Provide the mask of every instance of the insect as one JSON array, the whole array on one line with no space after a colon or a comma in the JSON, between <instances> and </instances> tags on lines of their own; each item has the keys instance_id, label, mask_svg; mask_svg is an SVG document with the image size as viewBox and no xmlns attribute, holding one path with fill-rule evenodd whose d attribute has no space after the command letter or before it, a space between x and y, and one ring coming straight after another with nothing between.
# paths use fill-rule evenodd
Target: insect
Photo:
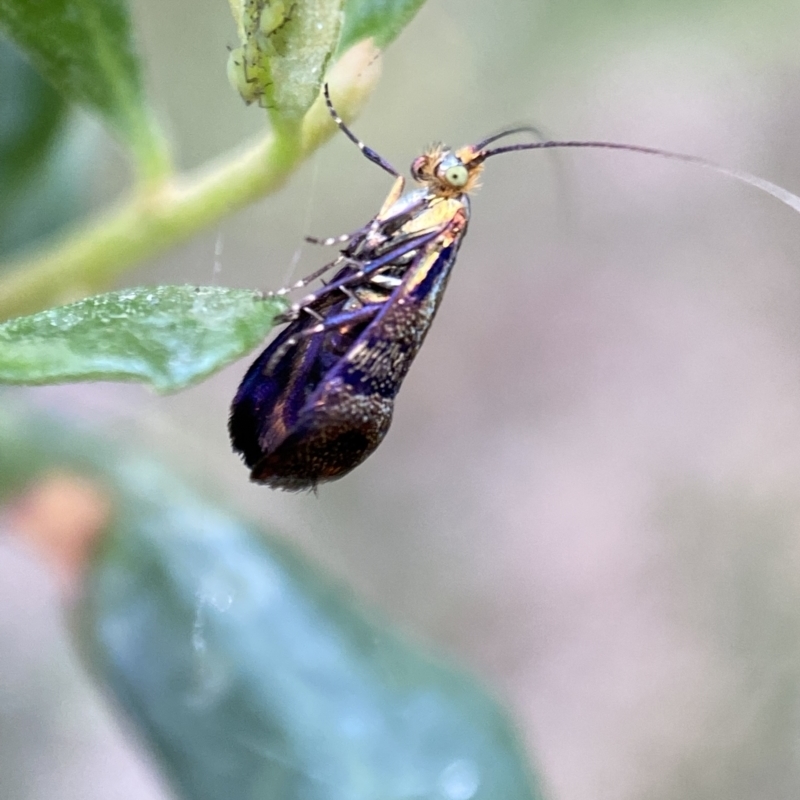
<instances>
[{"instance_id":1,"label":"insect","mask_svg":"<svg viewBox=\"0 0 800 800\"><path fill-rule=\"evenodd\" d=\"M362 142L345 125L333 107L327 85L324 93L329 111L341 131L358 146L364 156L395 177L394 184L376 217L352 234L315 242L326 245L341 244L339 257L280 294L287 294L334 270L332 280L291 306L280 321L289 323L253 363L243 379L232 404L229 427L233 448L242 455L253 481L291 491L316 488L318 483L340 478L362 463L379 445L390 427L395 397L433 321L470 221L470 199L487 159L501 153L557 147L582 147L624 150L685 161L709 167L761 189L800 211L800 198L775 185L744 172L728 169L701 158L647 147L609 142L575 141L542 141L490 147L500 139L536 129L519 126L455 150L437 144L411 163L411 177L420 186L405 192L405 180L389 163Z\"/></svg>"}]
</instances>

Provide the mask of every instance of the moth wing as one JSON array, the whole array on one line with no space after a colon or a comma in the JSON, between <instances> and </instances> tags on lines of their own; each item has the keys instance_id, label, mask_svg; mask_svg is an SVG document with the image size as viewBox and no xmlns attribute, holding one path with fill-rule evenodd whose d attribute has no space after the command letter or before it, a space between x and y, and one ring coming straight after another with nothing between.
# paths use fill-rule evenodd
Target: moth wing
<instances>
[{"instance_id":1,"label":"moth wing","mask_svg":"<svg viewBox=\"0 0 800 800\"><path fill-rule=\"evenodd\" d=\"M366 396L373 394L389 399L396 395L405 376L424 339L435 315L461 241L460 236L437 253L426 247L412 261L400 285L396 287L372 322L364 329L345 356L326 374L326 378L309 398L308 408L325 403L326 388L343 382L353 392Z\"/></svg>"},{"instance_id":2,"label":"moth wing","mask_svg":"<svg viewBox=\"0 0 800 800\"><path fill-rule=\"evenodd\" d=\"M251 365L241 382L231 406L228 426L233 449L242 454L245 462L251 468L268 452L273 451L292 429L307 398L307 391L322 343L322 335L313 335L302 339L299 344L287 346L287 341L302 331L305 325L299 321L290 325L275 338ZM283 355L279 354L280 349L285 349Z\"/></svg>"}]
</instances>

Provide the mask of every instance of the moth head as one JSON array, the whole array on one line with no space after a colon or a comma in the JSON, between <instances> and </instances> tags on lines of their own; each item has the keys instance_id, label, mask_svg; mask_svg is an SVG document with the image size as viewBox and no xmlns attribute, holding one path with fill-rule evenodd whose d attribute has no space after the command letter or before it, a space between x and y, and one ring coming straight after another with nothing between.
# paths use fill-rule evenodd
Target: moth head
<instances>
[{"instance_id":1,"label":"moth head","mask_svg":"<svg viewBox=\"0 0 800 800\"><path fill-rule=\"evenodd\" d=\"M418 182L428 186L434 194L445 197L453 197L468 193L476 188L478 177L482 169L482 163L474 161L475 153L473 147L465 147L455 151L441 145L435 145L411 163L411 176Z\"/></svg>"}]
</instances>

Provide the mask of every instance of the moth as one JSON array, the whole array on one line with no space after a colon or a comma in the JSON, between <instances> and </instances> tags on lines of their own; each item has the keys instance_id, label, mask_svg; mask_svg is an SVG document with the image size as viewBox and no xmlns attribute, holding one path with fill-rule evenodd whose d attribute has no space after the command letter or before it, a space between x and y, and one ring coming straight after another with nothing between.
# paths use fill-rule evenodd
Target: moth
<instances>
[{"instance_id":1,"label":"moth","mask_svg":"<svg viewBox=\"0 0 800 800\"><path fill-rule=\"evenodd\" d=\"M684 161L715 169L769 193L800 212L800 198L775 185L747 173L722 167L702 158L637 145L587 141L538 141L491 147L498 140L517 134L539 132L527 126L511 128L457 150L436 144L412 162L410 173L416 187L406 192L406 181L388 162L358 139L340 119L324 86L325 99L334 122L368 159L396 178L377 216L352 234L311 242L341 246L339 257L294 285L275 294L284 295L332 272L332 280L291 306L280 321L288 323L249 368L233 400L229 421L232 445L251 470L251 480L288 491L315 489L319 483L340 478L362 463L379 445L390 428L395 398L436 314L470 220L470 193L475 189L487 159L501 153L548 148L599 148L637 152Z\"/></svg>"}]
</instances>

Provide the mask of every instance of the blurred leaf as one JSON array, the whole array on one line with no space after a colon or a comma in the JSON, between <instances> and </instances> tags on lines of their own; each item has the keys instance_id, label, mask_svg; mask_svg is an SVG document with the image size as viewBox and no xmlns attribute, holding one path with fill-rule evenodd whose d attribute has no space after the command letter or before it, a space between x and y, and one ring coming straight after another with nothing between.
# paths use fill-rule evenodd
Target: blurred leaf
<instances>
[{"instance_id":1,"label":"blurred leaf","mask_svg":"<svg viewBox=\"0 0 800 800\"><path fill-rule=\"evenodd\" d=\"M95 380L131 380L149 383L160 391L174 391L196 382L250 351L262 341L274 323L275 316L286 308L286 303L276 299L264 300L257 292L214 287L162 286L154 288L143 287L104 294L28 316L14 319L0 325L0 382L16 384L39 384Z\"/></svg>"},{"instance_id":2,"label":"blurred leaf","mask_svg":"<svg viewBox=\"0 0 800 800\"><path fill-rule=\"evenodd\" d=\"M12 44L0 36L0 189L4 194L27 181L31 173L35 171L60 131L65 116L66 106L61 96L34 71Z\"/></svg>"},{"instance_id":3,"label":"blurred leaf","mask_svg":"<svg viewBox=\"0 0 800 800\"><path fill-rule=\"evenodd\" d=\"M67 464L85 469L86 465L81 456L84 438L74 435L65 427L57 425L44 415L30 412L15 405L11 399L11 391L0 389L0 503L8 500L9 496L23 488L38 474L57 465Z\"/></svg>"},{"instance_id":4,"label":"blurred leaf","mask_svg":"<svg viewBox=\"0 0 800 800\"><path fill-rule=\"evenodd\" d=\"M70 471L98 480L114 499L113 521L88 570L77 634L88 663L134 720L181 797L185 800L477 800L534 800L541 797L515 733L503 710L471 678L419 651L360 609L351 596L284 543L245 523L201 497L149 460L129 455L79 430L33 412L16 410L7 393L0 407L0 498L46 471Z\"/></svg>"},{"instance_id":5,"label":"blurred leaf","mask_svg":"<svg viewBox=\"0 0 800 800\"><path fill-rule=\"evenodd\" d=\"M425 0L346 0L344 8L345 15L343 28L337 53L341 54L362 39L373 38L377 46L382 49L394 40L418 11Z\"/></svg>"},{"instance_id":6,"label":"blurred leaf","mask_svg":"<svg viewBox=\"0 0 800 800\"><path fill-rule=\"evenodd\" d=\"M81 167L85 160L85 126L73 124L72 129L65 126L67 106L58 93L40 77L11 43L0 36L0 257L56 229L82 211L86 184Z\"/></svg>"},{"instance_id":7,"label":"blurred leaf","mask_svg":"<svg viewBox=\"0 0 800 800\"><path fill-rule=\"evenodd\" d=\"M364 614L347 594L288 547L199 500L153 467L138 463L121 476L127 497L113 530L101 546L89 577L81 629L89 660L139 726L180 796L188 800L408 800L534 800L538 793L511 725L495 702L465 674L428 657Z\"/></svg>"},{"instance_id":8,"label":"blurred leaf","mask_svg":"<svg viewBox=\"0 0 800 800\"><path fill-rule=\"evenodd\" d=\"M0 25L27 53L37 68L66 98L85 105L100 114L129 144L145 172L156 173L163 168L165 159L164 148L144 100L138 61L131 38L126 4L120 0L0 0Z\"/></svg>"}]
</instances>

